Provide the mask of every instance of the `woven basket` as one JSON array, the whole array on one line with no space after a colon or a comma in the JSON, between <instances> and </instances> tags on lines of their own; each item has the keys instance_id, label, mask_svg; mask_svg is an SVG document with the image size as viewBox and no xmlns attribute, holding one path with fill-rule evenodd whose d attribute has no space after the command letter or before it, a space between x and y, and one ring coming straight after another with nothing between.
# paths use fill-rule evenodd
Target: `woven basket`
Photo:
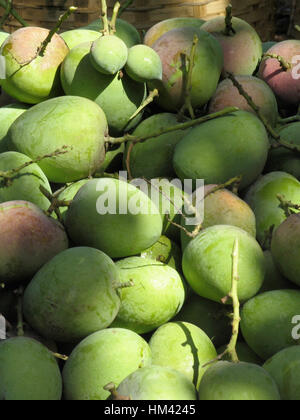
<instances>
[{"instance_id":1,"label":"woven basket","mask_svg":"<svg viewBox=\"0 0 300 420\"><path fill-rule=\"evenodd\" d=\"M73 6L78 7L78 11L70 16L63 26L64 29L71 29L84 26L99 17L100 13L100 0L13 0L13 6L19 15L21 17L31 26L38 26L48 28L50 29L54 27L60 16L65 12L68 7ZM21 27L20 23L11 17L3 28L10 33ZM3 15L3 11L2 7L0 11L0 16Z\"/></svg>"},{"instance_id":2,"label":"woven basket","mask_svg":"<svg viewBox=\"0 0 300 420\"><path fill-rule=\"evenodd\" d=\"M257 29L263 40L272 40L275 28L274 15L275 9L274 4L275 0L166 0L162 1L156 0L135 0L132 6L123 14L122 18L132 23L140 30L145 30L162 20L174 17L195 17L208 19L225 14L226 7L230 2L233 6L233 12L235 16L240 17L246 20ZM100 0L13 0L14 7L21 17L25 19L30 25L52 28L59 17L67 7L73 5L79 8L78 12L72 15L70 19L64 24L64 28L74 28L87 25L90 22L99 17L100 11ZM11 32L21 26L12 18L7 24L5 29ZM111 14L115 0L107 0L110 14ZM0 16L5 11L0 9Z\"/></svg>"}]
</instances>

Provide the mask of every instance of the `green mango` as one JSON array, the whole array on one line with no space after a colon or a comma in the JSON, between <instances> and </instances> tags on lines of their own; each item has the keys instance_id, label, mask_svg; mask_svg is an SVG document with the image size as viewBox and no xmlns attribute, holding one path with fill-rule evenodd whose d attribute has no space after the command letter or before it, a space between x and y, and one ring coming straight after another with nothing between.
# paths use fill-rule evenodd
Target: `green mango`
<instances>
[{"instance_id":1,"label":"green mango","mask_svg":"<svg viewBox=\"0 0 300 420\"><path fill-rule=\"evenodd\" d=\"M66 94L84 97L95 101L103 110L107 118L111 135L119 135L126 129L127 131L135 126L141 119L141 114L130 121L130 119L143 102L146 97L146 85L131 80L126 74L106 75L102 74L93 67L90 57L91 42L81 44L70 51L63 63L61 67L61 79L63 88Z\"/></svg>"},{"instance_id":2,"label":"green mango","mask_svg":"<svg viewBox=\"0 0 300 420\"><path fill-rule=\"evenodd\" d=\"M130 156L130 169L133 177L144 177L149 180L160 177L175 177L176 175L172 163L175 147L183 138L187 134L188 130L179 130L169 134L164 134L158 137L150 138L146 141L135 144ZM175 126L178 122L176 114L166 113L159 113L151 116L140 123L133 132L134 136L140 137L150 136L168 127ZM125 149L123 166L126 170L126 161L128 154L129 142Z\"/></svg>"},{"instance_id":3,"label":"green mango","mask_svg":"<svg viewBox=\"0 0 300 420\"><path fill-rule=\"evenodd\" d=\"M270 250L264 251L266 263L266 273L263 285L259 292L260 294L265 292L279 290L290 289L294 289L297 287L289 281L281 274L276 265L273 257Z\"/></svg>"},{"instance_id":4,"label":"green mango","mask_svg":"<svg viewBox=\"0 0 300 420\"><path fill-rule=\"evenodd\" d=\"M162 400L166 401L177 400L181 401L186 400L191 401L196 399L196 390L192 383L181 373L173 369L161 366L149 366L138 370L130 375L122 381L117 390L118 395L128 397L132 400L141 400L145 401L149 400L156 401Z\"/></svg>"},{"instance_id":5,"label":"green mango","mask_svg":"<svg viewBox=\"0 0 300 420\"><path fill-rule=\"evenodd\" d=\"M184 322L170 322L160 327L154 334L151 339L149 344L152 352L152 364L172 368L184 374L194 385L198 389L203 375L207 367L203 366L217 357L216 349L209 338L201 329L194 325Z\"/></svg>"},{"instance_id":6,"label":"green mango","mask_svg":"<svg viewBox=\"0 0 300 420\"><path fill-rule=\"evenodd\" d=\"M143 338L130 330L109 328L105 330L94 333L81 342L72 352L63 370L64 394L66 400L106 400L110 394L103 388L108 384L112 382L117 386L127 377L134 372L151 364L151 352L148 344Z\"/></svg>"},{"instance_id":7,"label":"green mango","mask_svg":"<svg viewBox=\"0 0 300 420\"><path fill-rule=\"evenodd\" d=\"M21 200L28 201L36 205L46 211L50 207L50 202L39 189L41 184L47 191L51 193L51 188L46 176L40 167L35 163L26 167L17 173L16 176L9 185L6 186L2 185L0 189L0 202L4 202L16 200ZM10 151L12 152L5 152L0 154L0 171L7 171L18 168L32 160L29 157L21 153Z\"/></svg>"},{"instance_id":8,"label":"green mango","mask_svg":"<svg viewBox=\"0 0 300 420\"><path fill-rule=\"evenodd\" d=\"M258 240L262 243L264 241L266 234L273 225L276 229L286 218L284 211L279 207L280 203L277 196L279 194L284 196L285 200L290 201L293 203L300 203L300 182L290 174L282 172L273 172L263 176L254 183L247 192L245 196L245 200L251 207L256 217L257 235Z\"/></svg>"},{"instance_id":9,"label":"green mango","mask_svg":"<svg viewBox=\"0 0 300 420\"><path fill-rule=\"evenodd\" d=\"M92 43L90 54L91 63L96 70L106 75L114 75L118 72L123 69L128 59L128 49L125 43L121 39L116 36L112 35L108 35L100 37Z\"/></svg>"},{"instance_id":10,"label":"green mango","mask_svg":"<svg viewBox=\"0 0 300 420\"><path fill-rule=\"evenodd\" d=\"M10 104L0 108L0 153L6 152L6 151L10 150L11 146L7 134L10 128L14 121L28 109L28 106L23 104Z\"/></svg>"},{"instance_id":11,"label":"green mango","mask_svg":"<svg viewBox=\"0 0 300 420\"><path fill-rule=\"evenodd\" d=\"M0 46L2 45L4 41L8 38L10 34L3 31L0 31Z\"/></svg>"},{"instance_id":12,"label":"green mango","mask_svg":"<svg viewBox=\"0 0 300 420\"><path fill-rule=\"evenodd\" d=\"M263 367L273 377L277 384L281 394L282 400L289 401L300 401L300 345L287 348L278 353L266 362Z\"/></svg>"},{"instance_id":13,"label":"green mango","mask_svg":"<svg viewBox=\"0 0 300 420\"><path fill-rule=\"evenodd\" d=\"M36 104L61 94L61 87L58 70L62 62L69 51L69 49L62 38L56 34L52 37L51 41L48 45L44 54L36 54L50 32L46 29L37 27L25 27L17 30L6 39L2 45L0 53L5 58L6 68L6 78L1 81L1 85L8 94L19 101L30 104Z\"/></svg>"},{"instance_id":14,"label":"green mango","mask_svg":"<svg viewBox=\"0 0 300 420\"><path fill-rule=\"evenodd\" d=\"M246 363L250 363L262 366L263 362L246 343L242 342L238 342L236 346L236 349L239 361L242 362ZM229 353L226 353L222 358L223 361L227 361L231 362L231 357ZM218 349L218 354L223 354L227 348L227 344Z\"/></svg>"},{"instance_id":15,"label":"green mango","mask_svg":"<svg viewBox=\"0 0 300 420\"><path fill-rule=\"evenodd\" d=\"M34 158L52 153L67 146L66 153L40 161L39 165L51 182L64 183L75 181L88 177L101 167L105 157L105 143L107 132L107 121L104 113L98 105L87 99L78 97L64 96L46 101L33 107L17 119L12 125L8 134L13 145L18 151Z\"/></svg>"},{"instance_id":16,"label":"green mango","mask_svg":"<svg viewBox=\"0 0 300 420\"><path fill-rule=\"evenodd\" d=\"M79 28L80 29L75 29L64 32L60 34L61 38L65 41L70 50L75 47L83 43L88 42L92 42L96 40L101 37L100 33L96 31L87 29L83 29Z\"/></svg>"},{"instance_id":17,"label":"green mango","mask_svg":"<svg viewBox=\"0 0 300 420\"><path fill-rule=\"evenodd\" d=\"M25 290L23 302L23 308L25 317L31 326L44 337L60 342L77 342L91 334L107 327L111 324L117 315L120 307L120 300L117 292L118 282L118 271L112 260L102 252L93 248L79 247L66 250L57 255L39 270Z\"/></svg>"},{"instance_id":18,"label":"green mango","mask_svg":"<svg viewBox=\"0 0 300 420\"><path fill-rule=\"evenodd\" d=\"M272 255L280 273L297 286L300 287L300 270L299 257L300 243L299 239L300 229L300 214L293 214L284 221L275 231L272 238L271 249Z\"/></svg>"},{"instance_id":19,"label":"green mango","mask_svg":"<svg viewBox=\"0 0 300 420\"><path fill-rule=\"evenodd\" d=\"M141 43L141 37L137 29L133 25L126 21L122 19L117 19L116 24L116 30L115 35L122 40L126 44L128 48ZM103 22L102 17L92 22L86 27L80 29L88 29L100 32L103 28Z\"/></svg>"},{"instance_id":20,"label":"green mango","mask_svg":"<svg viewBox=\"0 0 300 420\"><path fill-rule=\"evenodd\" d=\"M62 380L59 368L56 360L49 350L36 340L25 337L18 337L5 340L0 342L0 400L18 401L51 401L60 400L62 395Z\"/></svg>"},{"instance_id":21,"label":"green mango","mask_svg":"<svg viewBox=\"0 0 300 420\"><path fill-rule=\"evenodd\" d=\"M66 215L66 225L70 236L75 244L91 246L101 250L112 258L122 258L137 255L158 241L162 233L162 219L157 207L142 191L124 181L110 178L92 179L82 187L75 197Z\"/></svg>"},{"instance_id":22,"label":"green mango","mask_svg":"<svg viewBox=\"0 0 300 420\"><path fill-rule=\"evenodd\" d=\"M156 261L161 262L173 268L179 272L183 271L182 270L182 255L181 251L179 247L176 243L165 236L161 236L159 240L153 245L149 248L141 252L140 256L147 259L150 258Z\"/></svg>"},{"instance_id":23,"label":"green mango","mask_svg":"<svg viewBox=\"0 0 300 420\"><path fill-rule=\"evenodd\" d=\"M183 257L183 272L186 279L194 291L201 296L219 303L224 297L228 296L232 286L232 253L234 244L236 239L238 240L239 250L238 266L239 274L238 296L240 301L244 302L256 295L262 286L265 275L266 265L263 252L256 240L242 229L233 226L225 225L217 225L204 230L194 239L189 243L184 252Z\"/></svg>"},{"instance_id":24,"label":"green mango","mask_svg":"<svg viewBox=\"0 0 300 420\"><path fill-rule=\"evenodd\" d=\"M180 179L204 179L206 184L221 184L236 176L242 176L240 188L244 189L253 183L263 171L268 156L269 144L268 135L264 126L258 118L250 113L245 111L238 111L229 115L213 120L204 123L192 129L176 146L173 161L174 168Z\"/></svg>"},{"instance_id":25,"label":"green mango","mask_svg":"<svg viewBox=\"0 0 300 420\"><path fill-rule=\"evenodd\" d=\"M133 257L116 262L120 275L120 283L123 284L132 281L133 285L120 290L121 306L118 314L111 327L129 329L139 334L144 334L152 331L169 321L180 311L185 299L185 290L182 279L176 270L162 263L149 258Z\"/></svg>"},{"instance_id":26,"label":"green mango","mask_svg":"<svg viewBox=\"0 0 300 420\"><path fill-rule=\"evenodd\" d=\"M199 397L200 401L277 401L281 400L279 392L275 382L269 373L259 366L248 363L241 363L219 362L208 369L200 383Z\"/></svg>"},{"instance_id":27,"label":"green mango","mask_svg":"<svg viewBox=\"0 0 300 420\"><path fill-rule=\"evenodd\" d=\"M285 348L295 345L300 343L300 340L294 339L292 334L294 327L292 322L295 316L299 314L300 304L300 291L296 290L280 290L264 293L259 295L250 300L244 305L241 316L241 328L244 339L251 349L264 360L266 360Z\"/></svg>"},{"instance_id":28,"label":"green mango","mask_svg":"<svg viewBox=\"0 0 300 420\"><path fill-rule=\"evenodd\" d=\"M162 63L160 58L158 54L151 48L145 45L137 45L130 48L128 52L128 58L126 64L125 69L128 75L134 80L138 82L143 83L150 82L154 80L162 80Z\"/></svg>"}]
</instances>

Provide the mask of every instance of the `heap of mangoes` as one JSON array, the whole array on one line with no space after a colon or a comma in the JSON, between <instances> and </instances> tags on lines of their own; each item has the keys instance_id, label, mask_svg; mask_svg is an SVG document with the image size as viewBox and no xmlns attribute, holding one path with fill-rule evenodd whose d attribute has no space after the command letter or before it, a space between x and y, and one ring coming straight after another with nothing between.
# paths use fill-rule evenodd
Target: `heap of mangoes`
<instances>
[{"instance_id":1,"label":"heap of mangoes","mask_svg":"<svg viewBox=\"0 0 300 420\"><path fill-rule=\"evenodd\" d=\"M5 76L1 79L0 146L0 400L104 400L108 399L153 400L300 400L300 105L300 41L292 40L264 45L255 30L246 21L230 16L231 10L227 8L227 18L220 17L206 21L194 18L175 18L160 22L141 36L135 27L115 15L110 21L103 12L102 18L85 27L55 34L49 39L49 30L37 27L25 27L10 34L0 32L1 53ZM188 224L187 206L196 215L203 210L203 219ZM202 192L201 201L194 198Z\"/></svg>"}]
</instances>

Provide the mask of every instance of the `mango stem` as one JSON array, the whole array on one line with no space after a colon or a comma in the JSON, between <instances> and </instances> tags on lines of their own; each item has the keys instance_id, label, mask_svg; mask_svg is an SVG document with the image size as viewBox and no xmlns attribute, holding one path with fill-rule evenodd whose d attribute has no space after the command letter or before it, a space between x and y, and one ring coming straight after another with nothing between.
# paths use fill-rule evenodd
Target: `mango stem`
<instances>
[{"instance_id":1,"label":"mango stem","mask_svg":"<svg viewBox=\"0 0 300 420\"><path fill-rule=\"evenodd\" d=\"M116 389L116 388L115 384L111 382L112 383L110 383L103 387L103 389L111 393L112 400L122 400L126 401L127 400L132 400L130 399L132 398L119 395Z\"/></svg>"},{"instance_id":2,"label":"mango stem","mask_svg":"<svg viewBox=\"0 0 300 420\"><path fill-rule=\"evenodd\" d=\"M116 23L119 11L119 10L121 6L119 2L116 2L114 6L113 13L109 26L110 26L110 33L111 35L115 33L116 31Z\"/></svg>"},{"instance_id":3,"label":"mango stem","mask_svg":"<svg viewBox=\"0 0 300 420\"><path fill-rule=\"evenodd\" d=\"M292 68L292 67L291 63L287 62L283 57L277 54L265 53L262 58L263 60L271 58L273 59L277 59L279 62L283 70L283 71L287 71Z\"/></svg>"},{"instance_id":4,"label":"mango stem","mask_svg":"<svg viewBox=\"0 0 300 420\"><path fill-rule=\"evenodd\" d=\"M232 34L236 34L236 32L234 28L233 29L232 18L233 18L232 13L232 6L230 3L226 9L225 24L226 26L224 32L225 36L231 36Z\"/></svg>"},{"instance_id":5,"label":"mango stem","mask_svg":"<svg viewBox=\"0 0 300 420\"><path fill-rule=\"evenodd\" d=\"M29 26L25 20L21 18L14 8L12 7L11 7L9 12L23 27L27 27ZM5 0L0 0L0 6L7 10L8 5ZM10 3L12 3L11 1ZM10 5L12 6L12 4ZM3 26L3 23L2 24Z\"/></svg>"}]
</instances>

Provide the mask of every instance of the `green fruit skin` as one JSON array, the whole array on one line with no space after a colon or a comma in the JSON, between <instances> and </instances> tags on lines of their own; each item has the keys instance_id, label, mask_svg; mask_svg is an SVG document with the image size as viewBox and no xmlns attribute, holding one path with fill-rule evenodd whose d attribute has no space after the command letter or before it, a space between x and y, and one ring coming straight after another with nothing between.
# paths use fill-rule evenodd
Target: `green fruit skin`
<instances>
[{"instance_id":1,"label":"green fruit skin","mask_svg":"<svg viewBox=\"0 0 300 420\"><path fill-rule=\"evenodd\" d=\"M117 262L116 264L119 270L119 275L121 284L132 281L134 285L120 290L121 306L120 310L115 320L111 327L129 329L139 334L143 334L154 330L169 321L180 311L185 299L185 290L182 279L176 270L164 264L149 258L132 257Z\"/></svg>"},{"instance_id":2,"label":"green fruit skin","mask_svg":"<svg viewBox=\"0 0 300 420\"><path fill-rule=\"evenodd\" d=\"M279 118L277 101L275 96L268 84L256 77L250 76L236 76L236 79L253 100L255 104L259 107L262 114L273 127L275 127ZM216 92L210 102L209 107L209 113L215 113L227 107L235 106L242 110L250 112L257 115L255 111L250 106L244 97L239 92L230 79L225 79L219 84Z\"/></svg>"},{"instance_id":3,"label":"green fruit skin","mask_svg":"<svg viewBox=\"0 0 300 420\"><path fill-rule=\"evenodd\" d=\"M114 284L118 283L118 271L114 263L107 255L96 249L83 247L69 249L59 254L39 270L25 291L23 303L24 315L31 326L43 336L59 342L77 342L91 334L107 327L113 322L120 308L120 300Z\"/></svg>"},{"instance_id":4,"label":"green fruit skin","mask_svg":"<svg viewBox=\"0 0 300 420\"><path fill-rule=\"evenodd\" d=\"M61 67L61 78L63 89L67 95L73 95L87 98L96 102L104 110L109 126L111 135L119 135L126 129L127 131L140 122L142 115L140 114L130 122L130 119L140 106L146 97L146 85L135 82L125 74L121 79L118 74L113 76L102 74L92 66L90 58L90 51L92 43L84 43L72 49L64 61Z\"/></svg>"},{"instance_id":5,"label":"green fruit skin","mask_svg":"<svg viewBox=\"0 0 300 420\"><path fill-rule=\"evenodd\" d=\"M176 28L189 27L194 27L199 29L205 22L204 20L196 18L185 17L183 18L173 18L161 21L150 28L146 33L144 39L144 44L152 47L157 40L163 35L167 32L171 30Z\"/></svg>"},{"instance_id":6,"label":"green fruit skin","mask_svg":"<svg viewBox=\"0 0 300 420\"><path fill-rule=\"evenodd\" d=\"M10 104L0 108L0 153L6 152L6 151L10 150L9 138L8 138L7 134L12 123L21 115L28 109L28 106L23 104Z\"/></svg>"},{"instance_id":7,"label":"green fruit skin","mask_svg":"<svg viewBox=\"0 0 300 420\"><path fill-rule=\"evenodd\" d=\"M276 265L270 250L266 250L264 253L266 261L266 273L264 282L262 287L259 292L260 294L265 292L279 290L291 289L295 289L297 287L292 283L290 282L281 274Z\"/></svg>"},{"instance_id":8,"label":"green fruit skin","mask_svg":"<svg viewBox=\"0 0 300 420\"><path fill-rule=\"evenodd\" d=\"M275 380L280 391L281 396L282 400L289 401L300 401L300 346L293 346L279 352L265 363L264 368Z\"/></svg>"},{"instance_id":9,"label":"green fruit skin","mask_svg":"<svg viewBox=\"0 0 300 420\"><path fill-rule=\"evenodd\" d=\"M139 369L151 364L151 351L148 344L142 337L131 331L123 329L115 329L111 328L93 334L85 339L75 348L65 366L63 371L64 393L65 399L70 400L105 400L109 397L110 393L102 388L112 382L117 386L129 375Z\"/></svg>"},{"instance_id":10,"label":"green fruit skin","mask_svg":"<svg viewBox=\"0 0 300 420\"><path fill-rule=\"evenodd\" d=\"M204 179L206 184L222 184L234 177L242 175L242 180L239 188L244 189L253 183L263 171L267 159L269 147L269 142L267 132L260 120L249 112L239 111L232 114L205 123L192 129L176 146L173 161L174 169L180 179Z\"/></svg>"},{"instance_id":11,"label":"green fruit skin","mask_svg":"<svg viewBox=\"0 0 300 420\"><path fill-rule=\"evenodd\" d=\"M194 325L184 322L172 322L161 326L154 334L151 339L149 344L152 352L152 364L172 368L184 374L195 386L198 390L201 379L207 368L205 364L215 359L217 354L214 346L209 338L201 329Z\"/></svg>"},{"instance_id":12,"label":"green fruit skin","mask_svg":"<svg viewBox=\"0 0 300 420\"><path fill-rule=\"evenodd\" d=\"M246 232L239 228L233 226L223 225L218 225L203 230L186 248L183 255L183 272L186 279L194 291L201 296L214 301L220 303L223 298L229 294L232 284L232 251L236 238L239 243L239 277L238 294L240 302L244 302L256 295L262 286L264 280L266 265L263 252L256 240Z\"/></svg>"},{"instance_id":13,"label":"green fruit skin","mask_svg":"<svg viewBox=\"0 0 300 420\"><path fill-rule=\"evenodd\" d=\"M249 363L262 366L263 362L253 351L246 343L242 342L238 342L236 346L237 355L240 362ZM226 361L231 362L231 357L229 353L226 353L222 358L223 361ZM220 347L217 352L218 354L222 354L226 351L227 347L227 345L223 345L225 346Z\"/></svg>"},{"instance_id":14,"label":"green fruit skin","mask_svg":"<svg viewBox=\"0 0 300 420\"><path fill-rule=\"evenodd\" d=\"M101 34L97 31L86 29L74 29L62 33L60 34L61 38L65 41L70 50L75 47L83 43L88 42L93 42L99 38L100 38Z\"/></svg>"},{"instance_id":15,"label":"green fruit skin","mask_svg":"<svg viewBox=\"0 0 300 420\"><path fill-rule=\"evenodd\" d=\"M299 239L300 229L300 214L293 214L284 221L275 231L272 238L271 249L272 255L277 266L281 273L290 281L300 287L300 270L299 257L300 243Z\"/></svg>"},{"instance_id":16,"label":"green fruit skin","mask_svg":"<svg viewBox=\"0 0 300 420\"><path fill-rule=\"evenodd\" d=\"M292 331L294 327L292 323L293 318L299 313L300 303L300 291L294 290L282 290L278 291L274 291L261 294L250 300L244 305L241 318L241 329L245 340L252 350L264 360L273 356L278 352L286 348L297 344L297 340L293 340Z\"/></svg>"},{"instance_id":17,"label":"green fruit skin","mask_svg":"<svg viewBox=\"0 0 300 420\"><path fill-rule=\"evenodd\" d=\"M276 149L275 148L270 150L269 158L267 163L266 170L268 172L277 171L281 171L289 173L295 177L300 181L300 161L298 156L294 152L284 148L280 148ZM280 134L283 140L291 144L300 145L300 122L294 122L296 123L289 124L285 126L280 130Z\"/></svg>"},{"instance_id":18,"label":"green fruit skin","mask_svg":"<svg viewBox=\"0 0 300 420\"><path fill-rule=\"evenodd\" d=\"M161 236L159 240L153 245L149 248L143 251L140 255L143 258L150 258L156 261L162 262L163 263L178 271L178 272L182 272L182 255L181 251L179 247L176 243L165 236Z\"/></svg>"},{"instance_id":19,"label":"green fruit skin","mask_svg":"<svg viewBox=\"0 0 300 420\"><path fill-rule=\"evenodd\" d=\"M71 184L59 194L58 199L62 201L71 202L74 198L82 186L86 184L89 180L90 179L84 179ZM64 207L59 207L59 210L63 220L65 221L66 215L68 208L68 206L62 206Z\"/></svg>"},{"instance_id":20,"label":"green fruit skin","mask_svg":"<svg viewBox=\"0 0 300 420\"><path fill-rule=\"evenodd\" d=\"M114 75L124 67L127 61L128 57L128 49L125 43L119 38L112 35L101 37L94 41L91 47L90 56L91 62L94 68L101 73L108 75Z\"/></svg>"},{"instance_id":21,"label":"green fruit skin","mask_svg":"<svg viewBox=\"0 0 300 420\"><path fill-rule=\"evenodd\" d=\"M1 54L5 57L6 65L6 79L1 81L2 88L11 96L21 102L32 104L36 104L53 97L58 96L61 92L61 87L58 70L62 62L70 50L59 35L55 34L46 49L44 56L39 56L31 61L39 47L46 38L49 32L47 29L35 27L28 27L19 29L9 36L1 46ZM23 63L30 63L25 65Z\"/></svg>"},{"instance_id":22,"label":"green fruit skin","mask_svg":"<svg viewBox=\"0 0 300 420\"><path fill-rule=\"evenodd\" d=\"M204 200L204 217L202 225L203 229L217 225L229 225L238 227L248 232L251 236L256 237L256 223L255 216L251 208L242 200L238 196L225 189L223 190L219 190L207 196ZM183 251L192 239L183 231L181 231L181 242ZM191 232L195 229L195 225L185 225L185 220L182 216L181 225ZM218 185L207 185L204 190L204 195L217 186Z\"/></svg>"},{"instance_id":23,"label":"green fruit skin","mask_svg":"<svg viewBox=\"0 0 300 420\"><path fill-rule=\"evenodd\" d=\"M5 340L0 342L0 400L23 401L53 401L61 399L62 391L62 380L59 368L55 358L48 349L34 339L21 337Z\"/></svg>"},{"instance_id":24,"label":"green fruit skin","mask_svg":"<svg viewBox=\"0 0 300 420\"><path fill-rule=\"evenodd\" d=\"M124 181L113 179L104 178L91 180L79 190L68 211L66 217L66 224L68 232L72 240L77 244L94 247L103 251L112 258L122 258L136 255L143 251L158 241L162 233L162 219L160 214L154 203L140 190ZM117 214L108 213L104 214L99 214L98 209L104 213L102 204L107 205L107 201L112 203L116 202L116 208L110 209ZM132 214L130 207L131 203L138 203L143 214ZM124 207L124 213L120 214L120 206Z\"/></svg>"},{"instance_id":25,"label":"green fruit skin","mask_svg":"<svg viewBox=\"0 0 300 420\"><path fill-rule=\"evenodd\" d=\"M4 41L8 38L10 34L2 31L0 31L0 46L2 45Z\"/></svg>"},{"instance_id":26,"label":"green fruit skin","mask_svg":"<svg viewBox=\"0 0 300 420\"><path fill-rule=\"evenodd\" d=\"M206 333L216 347L220 346L230 341L231 334L232 330L229 315L228 308L222 305L203 298L195 294L193 294L186 302L181 310L173 321L180 321L194 324Z\"/></svg>"},{"instance_id":27,"label":"green fruit skin","mask_svg":"<svg viewBox=\"0 0 300 420\"><path fill-rule=\"evenodd\" d=\"M235 75L252 75L256 69L261 60L262 54L262 42L259 36L253 27L245 21L239 18L233 17L232 22L235 33L228 36L224 34L225 27L225 22L224 17L220 16L209 20L200 27L214 36L221 44L224 56L224 70Z\"/></svg>"},{"instance_id":28,"label":"green fruit skin","mask_svg":"<svg viewBox=\"0 0 300 420\"><path fill-rule=\"evenodd\" d=\"M245 200L253 210L256 217L257 235L259 242L264 242L266 232L273 226L276 228L286 219L284 211L279 206L277 195L280 194L284 196L285 200L297 203L300 201L300 184L298 180L288 173L280 172L272 172L258 179L257 182L252 185L245 195Z\"/></svg>"},{"instance_id":29,"label":"green fruit skin","mask_svg":"<svg viewBox=\"0 0 300 420\"><path fill-rule=\"evenodd\" d=\"M187 134L188 130L179 130L172 133L172 135L168 134L161 135L161 136L149 139L145 142L135 144L130 156L130 169L133 177L144 177L148 179L151 179L159 177L175 177L176 175L172 163L175 147L182 139ZM160 113L152 116L140 123L133 133L134 136L149 136L158 132L170 126L170 127L178 124L177 116L175 114L167 113ZM124 168L126 168L126 160L128 153L129 145L127 145L124 156Z\"/></svg>"},{"instance_id":30,"label":"green fruit skin","mask_svg":"<svg viewBox=\"0 0 300 420\"><path fill-rule=\"evenodd\" d=\"M67 146L66 153L40 161L39 165L51 182L64 183L75 181L87 177L100 167L104 160L105 154L105 137L107 133L107 121L104 113L98 105L88 99L77 97L65 96L49 100L35 106L19 117L12 125L9 132L10 139L15 148L33 159L53 152Z\"/></svg>"},{"instance_id":31,"label":"green fruit skin","mask_svg":"<svg viewBox=\"0 0 300 420\"><path fill-rule=\"evenodd\" d=\"M122 40L126 44L128 48L141 43L141 37L137 29L132 25L128 22L122 19L117 19L116 24L116 31L115 35ZM90 23L87 27L81 29L90 29L99 32L103 29L103 19L98 19L95 21Z\"/></svg>"},{"instance_id":32,"label":"green fruit skin","mask_svg":"<svg viewBox=\"0 0 300 420\"><path fill-rule=\"evenodd\" d=\"M143 83L154 80L162 80L162 63L159 55L151 48L145 45L137 45L129 49L128 54L128 59L126 64L125 69L128 75L134 80L138 82Z\"/></svg>"},{"instance_id":33,"label":"green fruit skin","mask_svg":"<svg viewBox=\"0 0 300 420\"><path fill-rule=\"evenodd\" d=\"M43 210L49 210L50 202L42 193L39 188L41 184L50 194L51 192L51 188L45 174L37 164L32 164L18 172L18 177L16 177L10 185L0 189L0 202L4 202L16 200L22 200L31 202ZM0 171L8 171L19 167L32 160L27 156L17 152L5 152L0 154Z\"/></svg>"},{"instance_id":34,"label":"green fruit skin","mask_svg":"<svg viewBox=\"0 0 300 420\"><path fill-rule=\"evenodd\" d=\"M19 284L22 282L30 280L39 269L56 255L68 247L68 239L65 231L62 225L53 219L48 217L36 206L30 202L22 201L11 201L0 204L0 234L1 238L0 245L0 282L7 284Z\"/></svg>"},{"instance_id":35,"label":"green fruit skin","mask_svg":"<svg viewBox=\"0 0 300 420\"><path fill-rule=\"evenodd\" d=\"M117 390L118 394L122 396L129 396L131 400L150 400L154 401L159 400L169 401L174 400L196 400L196 390L192 383L182 374L176 370L160 366L149 366L138 370L126 378L120 385Z\"/></svg>"},{"instance_id":36,"label":"green fruit skin","mask_svg":"<svg viewBox=\"0 0 300 420\"><path fill-rule=\"evenodd\" d=\"M272 377L262 368L256 365L242 362L236 364L228 362L218 362L207 371L202 379L200 386L199 395L200 401L277 401L281 400L277 386Z\"/></svg>"},{"instance_id":37,"label":"green fruit skin","mask_svg":"<svg viewBox=\"0 0 300 420\"><path fill-rule=\"evenodd\" d=\"M182 54L190 55L195 34L199 40L196 48L194 64L194 69L192 75L191 103L194 108L199 108L206 104L214 94L218 84L223 64L223 56L221 47L219 43L214 37L198 28L185 27L171 30L159 38L152 47L160 57L163 68L163 77L162 81L148 83L151 89L156 87L159 91L159 97L157 101L160 107L165 111L178 111L184 104L185 99L184 94L185 87L184 80L184 73L182 67Z\"/></svg>"}]
</instances>

